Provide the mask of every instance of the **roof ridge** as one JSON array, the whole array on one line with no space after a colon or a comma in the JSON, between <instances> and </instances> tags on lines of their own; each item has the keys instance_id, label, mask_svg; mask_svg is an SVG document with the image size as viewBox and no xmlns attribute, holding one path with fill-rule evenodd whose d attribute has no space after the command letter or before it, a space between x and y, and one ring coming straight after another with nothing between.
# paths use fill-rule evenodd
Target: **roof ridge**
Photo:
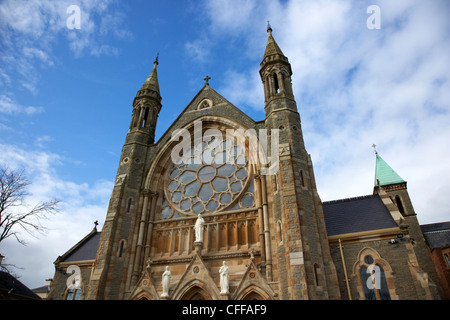
<instances>
[{"instance_id":1,"label":"roof ridge","mask_svg":"<svg viewBox=\"0 0 450 320\"><path fill-rule=\"evenodd\" d=\"M326 204L339 203L350 201L367 199L369 198L376 197L379 195L375 195L371 194L370 195L366 195L353 197L339 199L326 201L322 202L322 204Z\"/></svg>"},{"instance_id":2,"label":"roof ridge","mask_svg":"<svg viewBox=\"0 0 450 320\"><path fill-rule=\"evenodd\" d=\"M445 232L449 232L450 230L450 229L443 229L439 230L425 231L422 230L424 234L427 233L427 234L430 233L436 233Z\"/></svg>"}]
</instances>

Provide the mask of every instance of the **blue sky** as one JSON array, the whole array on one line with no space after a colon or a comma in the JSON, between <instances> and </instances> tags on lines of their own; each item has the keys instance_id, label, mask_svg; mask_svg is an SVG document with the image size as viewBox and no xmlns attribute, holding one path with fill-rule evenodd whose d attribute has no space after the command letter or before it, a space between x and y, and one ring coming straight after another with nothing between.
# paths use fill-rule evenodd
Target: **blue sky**
<instances>
[{"instance_id":1,"label":"blue sky","mask_svg":"<svg viewBox=\"0 0 450 320\"><path fill-rule=\"evenodd\" d=\"M55 197L62 200L62 211L48 220L49 234L36 238L23 234L29 244L25 248L12 240L2 243L0 250L7 261L23 268L17 271L24 283L32 288L43 285L45 278L54 276L53 261L91 230L96 219L103 224L122 148L129 125L134 97L151 71L156 55L159 51L158 74L163 106L159 116L156 134L159 138L201 88L206 75L211 76L210 85L232 103L256 120L264 120L264 95L258 71L267 39L266 26L269 19L275 39L292 64L294 92L301 117L306 147L313 160L318 191L323 201L372 194L375 158L371 144L376 143L379 154L408 182L409 192L421 224L450 220L449 208L450 113L450 60L450 6L448 1L336 1L330 0L308 1L255 1L152 1L84 0L38 1L4 0L0 2L0 163L14 169L24 168L32 183L29 204ZM381 29L367 29L367 8L370 4L380 7ZM69 5L78 5L81 13L80 29L68 30L66 23Z\"/></svg>"}]
</instances>

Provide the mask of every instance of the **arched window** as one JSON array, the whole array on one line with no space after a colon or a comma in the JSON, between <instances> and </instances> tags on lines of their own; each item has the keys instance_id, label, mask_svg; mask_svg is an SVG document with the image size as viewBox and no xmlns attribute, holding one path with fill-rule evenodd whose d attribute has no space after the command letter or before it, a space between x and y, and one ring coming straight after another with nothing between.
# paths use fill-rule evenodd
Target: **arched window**
<instances>
[{"instance_id":1,"label":"arched window","mask_svg":"<svg viewBox=\"0 0 450 320\"><path fill-rule=\"evenodd\" d=\"M277 74L273 74L273 78L274 84L275 93L279 93L279 84Z\"/></svg>"},{"instance_id":2,"label":"arched window","mask_svg":"<svg viewBox=\"0 0 450 320\"><path fill-rule=\"evenodd\" d=\"M386 279L386 275L384 269L378 264L376 264L372 256L368 254L364 256L362 267L361 265L359 274L364 292L364 296L366 300L391 300L390 294Z\"/></svg>"},{"instance_id":3,"label":"arched window","mask_svg":"<svg viewBox=\"0 0 450 320\"><path fill-rule=\"evenodd\" d=\"M315 265L314 263L314 268L315 284L316 286L320 286L320 273L321 273L319 265L316 263Z\"/></svg>"},{"instance_id":4,"label":"arched window","mask_svg":"<svg viewBox=\"0 0 450 320\"><path fill-rule=\"evenodd\" d=\"M69 289L67 293L66 300L80 300L81 296L81 288L76 288L78 289Z\"/></svg>"},{"instance_id":5,"label":"arched window","mask_svg":"<svg viewBox=\"0 0 450 320\"><path fill-rule=\"evenodd\" d=\"M450 249L446 249L445 251L447 251L443 253L445 264L446 262L447 268L450 268Z\"/></svg>"},{"instance_id":6,"label":"arched window","mask_svg":"<svg viewBox=\"0 0 450 320\"><path fill-rule=\"evenodd\" d=\"M119 246L119 248L118 257L122 257L124 247L125 241L126 240L121 240Z\"/></svg>"},{"instance_id":7,"label":"arched window","mask_svg":"<svg viewBox=\"0 0 450 320\"><path fill-rule=\"evenodd\" d=\"M144 116L143 118L141 127L145 127L148 120L148 116L149 112L148 108L145 108Z\"/></svg>"},{"instance_id":8,"label":"arched window","mask_svg":"<svg viewBox=\"0 0 450 320\"><path fill-rule=\"evenodd\" d=\"M80 300L82 291L81 288L81 282L79 278L78 277L74 277L72 280L71 286L67 286L69 287L67 291L66 300Z\"/></svg>"},{"instance_id":9,"label":"arched window","mask_svg":"<svg viewBox=\"0 0 450 320\"><path fill-rule=\"evenodd\" d=\"M127 213L129 213L131 208L132 202L132 198L129 198L128 200L127 209Z\"/></svg>"},{"instance_id":10,"label":"arched window","mask_svg":"<svg viewBox=\"0 0 450 320\"><path fill-rule=\"evenodd\" d=\"M301 184L304 188L305 185L304 176L303 174L303 170L300 171L300 176Z\"/></svg>"},{"instance_id":11,"label":"arched window","mask_svg":"<svg viewBox=\"0 0 450 320\"><path fill-rule=\"evenodd\" d=\"M395 198L395 202L401 214L404 214L405 213L403 205L401 200L398 194L397 196L396 194Z\"/></svg>"},{"instance_id":12,"label":"arched window","mask_svg":"<svg viewBox=\"0 0 450 320\"><path fill-rule=\"evenodd\" d=\"M278 219L277 226L277 231L279 238L279 243L281 244L283 241L282 224L280 220L279 221Z\"/></svg>"}]
</instances>

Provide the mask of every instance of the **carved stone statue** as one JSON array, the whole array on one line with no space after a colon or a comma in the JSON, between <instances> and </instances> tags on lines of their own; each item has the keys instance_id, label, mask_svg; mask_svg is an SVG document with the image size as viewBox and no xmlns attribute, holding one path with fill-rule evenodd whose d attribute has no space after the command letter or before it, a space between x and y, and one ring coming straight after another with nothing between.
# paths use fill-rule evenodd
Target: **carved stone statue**
<instances>
[{"instance_id":1,"label":"carved stone statue","mask_svg":"<svg viewBox=\"0 0 450 320\"><path fill-rule=\"evenodd\" d=\"M201 216L201 214L198 214L198 218L197 219L194 227L195 233L195 242L203 242L203 236L204 224L205 224L204 220Z\"/></svg>"},{"instance_id":2,"label":"carved stone statue","mask_svg":"<svg viewBox=\"0 0 450 320\"><path fill-rule=\"evenodd\" d=\"M162 297L169 297L169 291L170 283L171 273L169 269L169 266L165 266L165 271L162 276L162 282L163 292L161 296Z\"/></svg>"},{"instance_id":3,"label":"carved stone statue","mask_svg":"<svg viewBox=\"0 0 450 320\"><path fill-rule=\"evenodd\" d=\"M226 266L226 261L223 261L223 265L219 270L220 276L220 280L221 294L228 294L229 292L229 269L227 265Z\"/></svg>"}]
</instances>

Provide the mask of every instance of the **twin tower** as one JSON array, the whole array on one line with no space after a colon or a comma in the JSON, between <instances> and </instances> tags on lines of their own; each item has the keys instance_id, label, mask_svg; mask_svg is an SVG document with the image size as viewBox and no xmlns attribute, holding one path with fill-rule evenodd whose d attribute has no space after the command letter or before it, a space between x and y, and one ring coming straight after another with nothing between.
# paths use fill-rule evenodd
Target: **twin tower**
<instances>
[{"instance_id":1,"label":"twin tower","mask_svg":"<svg viewBox=\"0 0 450 320\"><path fill-rule=\"evenodd\" d=\"M260 67L260 74L264 91L266 119L259 121L253 120L210 87L206 77L206 83L159 140L155 142L155 130L162 107L157 73L158 59L154 64L153 70L134 99L132 118L120 160L115 183L99 243L98 250L86 293L86 299L161 299L163 288L162 276L169 266L171 277L166 299L231 299L340 299L337 274L330 253L321 200L317 192L311 159L304 146L301 123L291 83L292 72L290 63L277 44L269 25L267 46ZM236 145L226 138L226 130L266 129L268 133L277 131L278 139L276 146L268 139L268 150L277 156L278 170L269 175L261 173L271 164L250 161L249 138L241 145ZM201 155L209 154L206 161L174 161L173 150L182 139L174 140L172 135L181 129L193 136L200 123L203 135L200 143L193 143L179 155L180 159L205 160ZM229 292L225 295L220 292L220 269L225 261L229 269ZM195 223L199 215L204 221L202 246L195 246ZM223 140L217 139L217 132L223 133ZM227 161L214 161L219 158Z\"/></svg>"}]
</instances>

